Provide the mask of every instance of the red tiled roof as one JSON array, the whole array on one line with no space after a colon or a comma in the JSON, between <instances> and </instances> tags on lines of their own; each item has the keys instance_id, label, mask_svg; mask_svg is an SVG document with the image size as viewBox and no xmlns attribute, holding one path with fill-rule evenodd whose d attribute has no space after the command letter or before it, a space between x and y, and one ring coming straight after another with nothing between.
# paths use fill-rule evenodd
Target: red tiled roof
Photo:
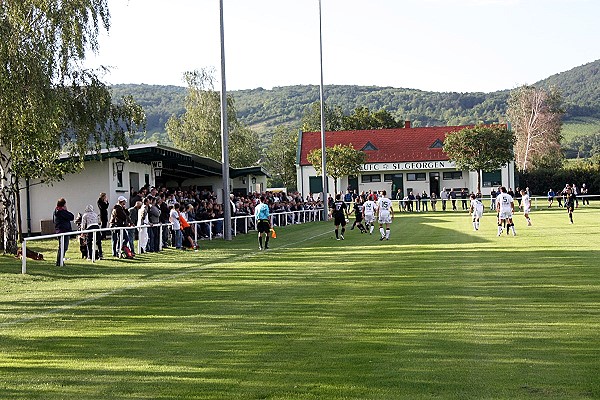
<instances>
[{"instance_id":1,"label":"red tiled roof","mask_svg":"<svg viewBox=\"0 0 600 400\"><path fill-rule=\"evenodd\" d=\"M405 128L355 131L342 131L326 132L325 138L326 146L331 147L337 144L347 145L351 144L355 149L360 150L369 142L378 149L365 151L368 163L400 162L411 161L444 161L450 159L441 148L431 147L438 139L443 142L447 133L457 131L471 126L444 126L440 127ZM311 165L307 160L307 154L314 149L321 148L321 132L302 132L302 138L300 156L300 166Z\"/></svg>"}]
</instances>

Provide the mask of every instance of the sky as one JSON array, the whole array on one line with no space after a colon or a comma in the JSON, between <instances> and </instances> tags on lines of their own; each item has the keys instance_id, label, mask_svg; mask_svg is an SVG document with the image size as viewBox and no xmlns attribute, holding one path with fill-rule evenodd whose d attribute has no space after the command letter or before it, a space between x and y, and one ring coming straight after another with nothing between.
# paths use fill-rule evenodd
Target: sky
<instances>
[{"instance_id":1,"label":"sky","mask_svg":"<svg viewBox=\"0 0 600 400\"><path fill-rule=\"evenodd\" d=\"M551 75L600 59L600 0L321 0L323 61L323 84L382 86L444 92L487 92L514 88L524 84L532 84ZM107 84L129 83L185 86L183 72L212 67L220 89L221 66L219 0L108 0L112 23L109 31L101 34L98 53L87 58L84 66L93 68L102 65L111 69L103 78ZM223 0L226 90L252 89L294 85L320 84L319 15L319 0Z\"/></svg>"}]
</instances>

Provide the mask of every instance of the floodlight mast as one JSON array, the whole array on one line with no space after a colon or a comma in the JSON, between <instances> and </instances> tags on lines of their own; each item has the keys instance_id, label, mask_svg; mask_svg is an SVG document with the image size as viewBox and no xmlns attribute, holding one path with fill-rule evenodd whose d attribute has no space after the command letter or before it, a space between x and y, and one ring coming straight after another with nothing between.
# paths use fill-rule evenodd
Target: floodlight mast
<instances>
[{"instance_id":1,"label":"floodlight mast","mask_svg":"<svg viewBox=\"0 0 600 400\"><path fill-rule=\"evenodd\" d=\"M319 0L319 25L320 59L320 103L321 131L322 169L322 184L323 216L323 220L327 220L328 214L328 200L327 196L328 190L328 183L326 171L326 148L325 131L324 96L323 73L323 57L322 34L321 0Z\"/></svg>"},{"instance_id":2,"label":"floodlight mast","mask_svg":"<svg viewBox=\"0 0 600 400\"><path fill-rule=\"evenodd\" d=\"M229 190L229 165L228 142L228 129L227 106L226 78L225 69L224 25L223 18L223 0L220 0L220 33L221 55L221 123L222 149L222 170L223 186L222 190L223 194L223 209L224 213L223 230L223 236L224 240L232 240L231 227L231 212Z\"/></svg>"}]
</instances>

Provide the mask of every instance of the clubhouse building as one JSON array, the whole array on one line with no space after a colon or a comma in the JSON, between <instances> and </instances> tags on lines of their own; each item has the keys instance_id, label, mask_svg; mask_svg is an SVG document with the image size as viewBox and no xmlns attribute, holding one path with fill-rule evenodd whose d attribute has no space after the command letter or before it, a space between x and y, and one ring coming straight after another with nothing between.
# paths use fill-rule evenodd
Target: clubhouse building
<instances>
[{"instance_id":1,"label":"clubhouse building","mask_svg":"<svg viewBox=\"0 0 600 400\"><path fill-rule=\"evenodd\" d=\"M222 163L215 160L156 143L129 145L127 161L123 157L123 152L118 149L104 149L99 155L91 154L86 156L84 169L77 173L65 175L63 180L48 184L38 180L24 181L20 182L21 226L23 234L54 233L52 218L57 199L65 197L68 209L75 214L84 212L86 205L91 204L98 213L97 201L101 192L107 193L111 209L116 204L118 196L125 196L128 200L132 191L136 191L145 186L149 186L186 189L192 187L201 190L214 191L218 202L223 203ZM268 173L260 166L244 168L229 168L229 191L243 195L254 192L263 192L267 187ZM67 159L67 156L62 156L59 161Z\"/></svg>"},{"instance_id":2,"label":"clubhouse building","mask_svg":"<svg viewBox=\"0 0 600 400\"><path fill-rule=\"evenodd\" d=\"M411 128L410 121L406 121L405 128L373 130L325 132L325 141L327 148L336 145L350 145L366 154L366 162L362 167L359 176L346 176L339 178L336 186L332 178L328 177L328 187L330 194L337 186L338 192L344 192L348 189L360 192L387 190L388 196L395 198L400 192L404 196L410 192L417 193L435 193L439 197L441 191L459 191L464 188L470 193L477 191L477 172L457 169L443 150L443 144L447 133L458 131L469 126L452 126ZM315 169L307 159L307 155L313 150L321 148L321 132L300 132L297 156L297 174L298 190L305 197L310 194L314 194L315 198L322 192L322 177L317 175ZM482 172L481 190L483 195L490 195L492 189L501 185L515 188L514 162L510 162L499 170Z\"/></svg>"}]
</instances>

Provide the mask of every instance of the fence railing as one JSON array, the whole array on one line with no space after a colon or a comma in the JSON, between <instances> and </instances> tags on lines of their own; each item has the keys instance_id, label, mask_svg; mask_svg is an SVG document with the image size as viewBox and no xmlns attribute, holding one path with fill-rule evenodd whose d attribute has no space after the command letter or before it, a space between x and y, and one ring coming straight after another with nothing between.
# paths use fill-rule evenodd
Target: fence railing
<instances>
[{"instance_id":1,"label":"fence railing","mask_svg":"<svg viewBox=\"0 0 600 400\"><path fill-rule=\"evenodd\" d=\"M61 257L59 257L57 248L57 260L60 266L64 266L65 248L65 236L69 241L71 236L92 233L92 250L96 244L97 236L103 232L110 232L111 236L116 233L119 240L117 254L120 259L122 252L122 245L125 239L125 231L135 231L139 232L143 229L159 227L159 251L163 249L163 234L164 230L170 231L171 223L156 224L136 226L103 228L76 231L46 235L26 237L21 244L22 256L22 265L21 270L22 274L27 274L27 246L29 242L54 239L58 239ZM287 225L321 221L323 208L317 209L284 212L275 212L270 215L271 224L278 227ZM211 240L216 237L222 237L223 218L195 221L189 221L194 237L194 242L197 243L199 235ZM245 233L256 230L254 215L232 216L232 233L235 237L240 233ZM92 251L91 261L96 263L96 251ZM137 254L141 253L141 245L138 239L137 248ZM217 233L213 234L213 227L218 225Z\"/></svg>"}]
</instances>

